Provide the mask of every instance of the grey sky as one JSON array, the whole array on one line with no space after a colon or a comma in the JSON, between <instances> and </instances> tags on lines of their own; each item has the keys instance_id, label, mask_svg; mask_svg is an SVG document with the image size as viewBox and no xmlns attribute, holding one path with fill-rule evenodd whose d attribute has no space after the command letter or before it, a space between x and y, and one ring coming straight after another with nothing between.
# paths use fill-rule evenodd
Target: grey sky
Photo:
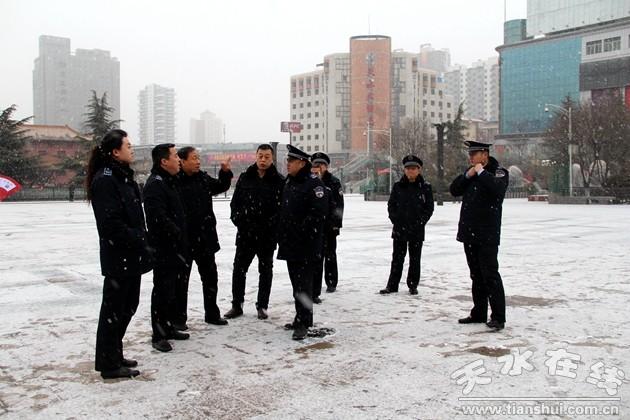
<instances>
[{"instance_id":1,"label":"grey sky","mask_svg":"<svg viewBox=\"0 0 630 420\"><path fill-rule=\"evenodd\" d=\"M3 56L0 83L0 109L14 103L18 105L17 117L32 115L32 79L33 61L38 54L38 37L42 34L72 38L72 50L79 48L108 50L121 61L121 118L125 120L122 126L136 139L138 130L137 94L146 84L153 83L176 88L177 141L188 141L189 119L208 109L225 121L227 142L254 141L286 141L286 135L279 132L279 122L289 117L289 79L291 75L313 70L326 54L349 51L349 36L366 34L371 33L391 36L393 48L417 53L421 44L430 43L436 48L450 48L452 62L469 65L475 60L496 55L494 48L503 41L504 0L379 0L321 0L317 1L287 0L213 1L209 0L155 1L33 0L1 0L0 27L0 50ZM526 18L526 0L507 0L507 19Z\"/></svg>"}]
</instances>

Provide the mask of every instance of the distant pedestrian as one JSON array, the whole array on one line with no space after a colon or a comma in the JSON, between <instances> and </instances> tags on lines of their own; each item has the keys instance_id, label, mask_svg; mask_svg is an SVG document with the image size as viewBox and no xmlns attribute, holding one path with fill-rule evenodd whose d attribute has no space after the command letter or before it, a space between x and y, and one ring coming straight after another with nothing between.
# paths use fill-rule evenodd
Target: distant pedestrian
<instances>
[{"instance_id":1,"label":"distant pedestrian","mask_svg":"<svg viewBox=\"0 0 630 420\"><path fill-rule=\"evenodd\" d=\"M310 172L311 167L308 154L292 145L288 145L287 164L288 177L284 187L278 227L279 248L277 258L281 260L286 260L290 279L292 284L296 311L294 321L284 327L293 330L293 339L302 340L307 336L308 330L313 324L313 312L312 291L313 279L316 263L321 261L322 256L324 224L328 213L328 200L326 188L322 181L315 175Z\"/></svg>"},{"instance_id":2,"label":"distant pedestrian","mask_svg":"<svg viewBox=\"0 0 630 420\"><path fill-rule=\"evenodd\" d=\"M405 256L409 249L409 265L407 277L407 284L410 295L417 295L421 271L421 255L423 243L425 236L425 226L433 214L434 206L432 187L422 176L423 161L415 155L408 155L403 158L402 162L404 169L404 174L400 180L394 184L388 202L388 210L389 218L393 225L392 233L393 243L393 249L391 267L388 281L386 287L379 292L383 294L397 293L402 275Z\"/></svg>"},{"instance_id":3,"label":"distant pedestrian","mask_svg":"<svg viewBox=\"0 0 630 420\"><path fill-rule=\"evenodd\" d=\"M129 166L134 160L133 150L126 131L115 129L106 134L100 144L94 147L89 158L86 181L87 200L91 203L95 216L99 239L101 272L104 277L103 294L97 333L95 367L105 379L137 376L140 371L130 368L137 367L137 361L125 358L123 352L123 338L131 319L135 313L139 302L141 275L152 269L152 253L147 241L147 234L139 189L134 179L134 172Z\"/></svg>"},{"instance_id":4,"label":"distant pedestrian","mask_svg":"<svg viewBox=\"0 0 630 420\"><path fill-rule=\"evenodd\" d=\"M276 246L279 214L282 192L285 180L273 163L273 148L268 144L260 144L256 152L256 162L250 166L240 175L233 194L231 204L231 220L237 228L236 243L236 249L233 266L232 289L232 308L225 314L225 318L235 318L243 315L243 305L245 297L246 275L254 256L258 258L259 281L256 305L258 319L268 319L267 313L273 277L273 256Z\"/></svg>"},{"instance_id":5,"label":"distant pedestrian","mask_svg":"<svg viewBox=\"0 0 630 420\"><path fill-rule=\"evenodd\" d=\"M471 166L454 180L450 187L451 194L456 197L463 196L457 236L457 240L463 243L472 282L473 307L468 317L459 319L460 324L485 323L487 319L488 301L491 308L491 320L486 324L490 329L499 330L504 329L505 319L505 297L502 279L498 270L498 250L500 239L503 200L509 183L509 172L500 166L497 160L489 155L490 144L473 141L466 141Z\"/></svg>"}]
</instances>

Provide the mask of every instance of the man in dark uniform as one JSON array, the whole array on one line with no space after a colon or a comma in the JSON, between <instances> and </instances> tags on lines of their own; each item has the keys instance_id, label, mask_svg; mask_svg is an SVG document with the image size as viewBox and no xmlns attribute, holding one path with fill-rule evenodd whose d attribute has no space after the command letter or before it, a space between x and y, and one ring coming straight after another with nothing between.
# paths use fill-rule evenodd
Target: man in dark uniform
<instances>
[{"instance_id":1,"label":"man in dark uniform","mask_svg":"<svg viewBox=\"0 0 630 420\"><path fill-rule=\"evenodd\" d=\"M312 168L312 172L318 175L328 189L329 197L329 213L325 225L323 253L324 257L322 262L317 264L313 284L313 302L317 304L321 303L320 297L322 285L322 277L324 273L325 282L327 286L326 292L330 293L335 292L338 282L338 271L336 250L337 246L337 236L339 235L342 225L344 206L344 202L342 186L340 180L331 174L328 170L330 163L330 159L328 155L322 152L316 152L311 156Z\"/></svg>"},{"instance_id":2,"label":"man in dark uniform","mask_svg":"<svg viewBox=\"0 0 630 420\"><path fill-rule=\"evenodd\" d=\"M431 185L422 178L422 160L412 154L403 158L402 162L404 169L404 174L400 180L394 184L388 202L388 214L393 226L392 232L393 246L392 260L389 278L386 287L379 292L383 294L397 293L402 274L405 257L408 249L410 258L407 279L407 284L410 295L416 295L421 273L421 254L423 242L425 238L425 226L433 214L434 208L432 189Z\"/></svg>"},{"instance_id":3,"label":"man in dark uniform","mask_svg":"<svg viewBox=\"0 0 630 420\"><path fill-rule=\"evenodd\" d=\"M103 294L97 331L95 367L104 379L131 377L137 376L140 372L132 368L138 365L137 361L123 357L123 337L139 303L141 275L152 269L152 253L147 241L147 236L139 189L134 179L134 172L129 166L133 161L133 151L126 132L117 128L107 133L100 144L94 148L91 154L86 179L87 195L94 212L99 237L101 270L104 277Z\"/></svg>"},{"instance_id":4,"label":"man in dark uniform","mask_svg":"<svg viewBox=\"0 0 630 420\"><path fill-rule=\"evenodd\" d=\"M216 325L227 325L227 321L221 317L220 311L217 305L218 283L218 276L215 258L215 254L220 248L216 227L216 219L213 209L212 197L226 191L230 188L233 175L229 158L222 163L217 179L201 170L201 163L198 151L193 147L189 146L179 149L178 153L181 163L181 170L178 175L180 197L184 205L188 230L189 247L187 269L184 273L183 281L177 283L176 292L176 304L174 325L176 329L183 331L187 330L187 302L189 281L193 259L197 265L201 280L204 304L205 322Z\"/></svg>"},{"instance_id":5,"label":"man in dark uniform","mask_svg":"<svg viewBox=\"0 0 630 420\"><path fill-rule=\"evenodd\" d=\"M188 237L184 210L179 194L177 175L180 169L180 161L174 144L161 144L154 147L152 151L153 168L144 188L143 193L149 238L149 242L156 250L156 259L153 279L154 285L151 299L152 345L157 351L167 352L173 349L168 339L184 340L189 338L189 334L178 331L174 328L176 293L177 283L184 281L185 273L188 268Z\"/></svg>"},{"instance_id":6,"label":"man in dark uniform","mask_svg":"<svg viewBox=\"0 0 630 420\"><path fill-rule=\"evenodd\" d=\"M326 188L322 181L315 175L310 172L311 166L309 159L309 155L292 145L288 145L287 164L288 176L284 187L278 227L278 242L279 246L277 258L281 260L286 260L290 279L292 284L295 302L296 314L293 322L284 327L288 329L293 329L293 339L301 340L306 337L308 330L313 324L312 287L315 265L322 257L324 223L328 212L328 200Z\"/></svg>"},{"instance_id":7,"label":"man in dark uniform","mask_svg":"<svg viewBox=\"0 0 630 420\"><path fill-rule=\"evenodd\" d=\"M259 319L268 319L267 313L273 274L273 255L277 242L275 233L277 226L282 192L284 185L284 178L277 170L273 163L273 148L268 144L260 144L256 152L256 162L240 175L231 202L231 220L237 228L236 245L236 251L234 259L232 283L232 308L225 314L225 318L235 318L242 315L246 282L246 275L253 258L257 256L259 273L258 296L256 304Z\"/></svg>"},{"instance_id":8,"label":"man in dark uniform","mask_svg":"<svg viewBox=\"0 0 630 420\"><path fill-rule=\"evenodd\" d=\"M505 318L505 296L501 277L499 273L497 256L500 239L502 204L509 181L508 171L500 166L496 159L489 155L490 144L473 141L466 141L471 166L453 181L450 187L450 192L454 197L463 196L457 236L457 240L463 243L472 282L472 295L474 305L468 317L459 319L460 324L485 323L487 319L488 300L491 308L491 320L485 325L497 331L504 328Z\"/></svg>"}]
</instances>

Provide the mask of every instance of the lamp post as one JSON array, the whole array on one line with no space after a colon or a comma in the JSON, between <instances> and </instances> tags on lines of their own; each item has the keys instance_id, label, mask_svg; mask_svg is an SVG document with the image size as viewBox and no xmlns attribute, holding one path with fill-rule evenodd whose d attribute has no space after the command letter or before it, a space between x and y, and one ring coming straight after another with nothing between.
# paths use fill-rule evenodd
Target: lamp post
<instances>
[{"instance_id":1,"label":"lamp post","mask_svg":"<svg viewBox=\"0 0 630 420\"><path fill-rule=\"evenodd\" d=\"M389 139L389 159L388 157L389 165L389 191L391 194L392 184L392 139L391 126L388 130L378 129L372 129L368 121L367 133L368 143L368 154L370 153L370 149L371 133L374 132L378 132L387 135Z\"/></svg>"},{"instance_id":2,"label":"lamp post","mask_svg":"<svg viewBox=\"0 0 630 420\"><path fill-rule=\"evenodd\" d=\"M572 108L570 104L567 108L558 105L545 103L544 111L549 113L549 107L553 107L564 114L568 116L568 149L569 171L569 196L572 197L573 196L572 165Z\"/></svg>"}]
</instances>

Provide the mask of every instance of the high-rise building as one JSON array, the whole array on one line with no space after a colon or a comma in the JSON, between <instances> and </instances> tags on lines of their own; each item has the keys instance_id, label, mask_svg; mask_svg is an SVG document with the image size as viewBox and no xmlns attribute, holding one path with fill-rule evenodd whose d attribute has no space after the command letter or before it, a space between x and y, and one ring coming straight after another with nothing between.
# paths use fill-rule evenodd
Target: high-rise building
<instances>
[{"instance_id":1,"label":"high-rise building","mask_svg":"<svg viewBox=\"0 0 630 420\"><path fill-rule=\"evenodd\" d=\"M478 60L469 67L460 65L454 67L444 75L448 93L453 96L456 109L462 102L464 109L464 116L468 118L489 121L498 121L499 99L499 68L498 57L494 57L484 60Z\"/></svg>"},{"instance_id":2,"label":"high-rise building","mask_svg":"<svg viewBox=\"0 0 630 420\"><path fill-rule=\"evenodd\" d=\"M431 44L422 44L420 47L419 61L418 63L419 67L430 69L439 72L446 72L451 66L450 53L448 49L434 49Z\"/></svg>"},{"instance_id":3,"label":"high-rise building","mask_svg":"<svg viewBox=\"0 0 630 420\"><path fill-rule=\"evenodd\" d=\"M200 114L200 119L191 119L190 124L190 143L198 145L201 144L210 144L223 143L225 142L224 133L224 125L223 121L210 111L206 111Z\"/></svg>"},{"instance_id":4,"label":"high-rise building","mask_svg":"<svg viewBox=\"0 0 630 420\"><path fill-rule=\"evenodd\" d=\"M558 1L545 2L529 0L528 4L527 37L517 36L520 31L514 29L523 26L522 20L505 22L504 29L511 32L503 38L510 42L496 48L500 55L500 111L499 140L502 145L534 147L541 142L551 121L548 104L560 106L567 96L577 101L610 94L619 95L630 105L630 20L627 7L623 13L617 4L625 2L611 0L594 1L566 0L560 8ZM588 19L584 14L586 9L589 14Z\"/></svg>"},{"instance_id":5,"label":"high-rise building","mask_svg":"<svg viewBox=\"0 0 630 420\"><path fill-rule=\"evenodd\" d=\"M138 98L139 104L139 132L140 140L139 144L144 145L150 144L151 145L163 143L175 143L175 93L174 89L160 86L152 83L139 92Z\"/></svg>"},{"instance_id":6,"label":"high-rise building","mask_svg":"<svg viewBox=\"0 0 630 420\"><path fill-rule=\"evenodd\" d=\"M85 120L86 106L92 96L93 89L100 98L106 92L109 105L114 109L112 119L120 119L120 65L117 59L110 56L110 51L94 49L90 50L78 49L72 55L70 39L58 37L41 35L39 39L39 56L34 60L33 81L33 90L34 120L35 124L52 125L68 125L81 131Z\"/></svg>"},{"instance_id":7,"label":"high-rise building","mask_svg":"<svg viewBox=\"0 0 630 420\"><path fill-rule=\"evenodd\" d=\"M400 126L405 119L415 118L422 119L429 123L443 122L454 117L452 97L447 94L441 71L420 67L421 55L397 50L392 52L390 38L384 35L353 36L350 40L350 52L326 55L318 70L291 76L291 98L290 120L302 122L303 131L292 135L292 142L307 152L324 151L331 153L358 153L370 151L377 146L374 139L376 133L387 133L391 127ZM369 130L374 136L367 136Z\"/></svg>"}]
</instances>

